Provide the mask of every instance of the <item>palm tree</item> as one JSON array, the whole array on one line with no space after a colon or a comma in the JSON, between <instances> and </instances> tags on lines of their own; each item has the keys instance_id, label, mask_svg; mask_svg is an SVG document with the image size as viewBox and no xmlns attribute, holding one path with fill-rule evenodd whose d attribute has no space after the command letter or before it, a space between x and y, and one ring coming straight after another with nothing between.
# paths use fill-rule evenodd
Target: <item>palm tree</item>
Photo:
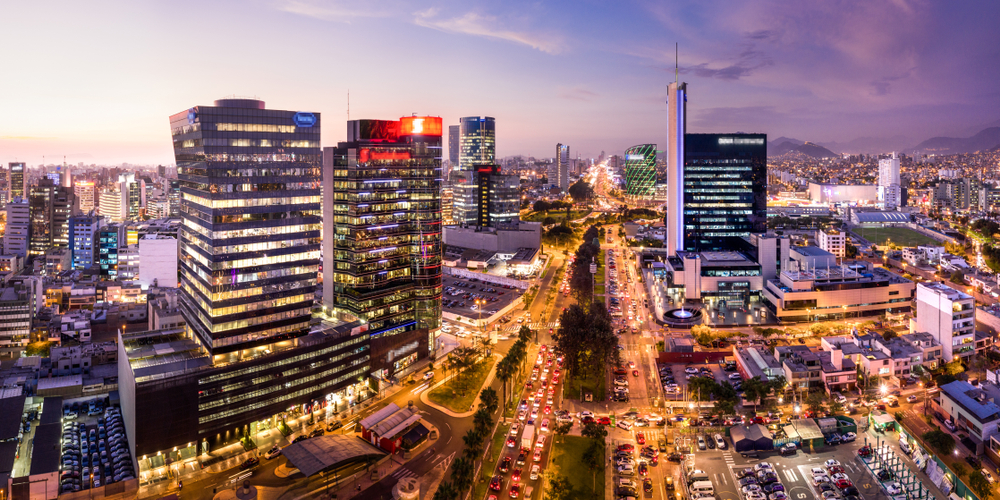
<instances>
[{"instance_id":1,"label":"palm tree","mask_svg":"<svg viewBox=\"0 0 1000 500\"><path fill-rule=\"evenodd\" d=\"M439 484L438 488L433 496L433 500L457 500L459 497L459 492L453 483L446 481Z\"/></svg>"},{"instance_id":2,"label":"palm tree","mask_svg":"<svg viewBox=\"0 0 1000 500\"><path fill-rule=\"evenodd\" d=\"M486 408L489 414L495 413L499 407L499 399L494 389L488 387L482 390L480 396L480 405Z\"/></svg>"},{"instance_id":3,"label":"palm tree","mask_svg":"<svg viewBox=\"0 0 1000 500\"><path fill-rule=\"evenodd\" d=\"M465 445L465 456L473 459L478 456L482 449L483 435L475 428L468 431L462 438Z\"/></svg>"},{"instance_id":4,"label":"palm tree","mask_svg":"<svg viewBox=\"0 0 1000 500\"><path fill-rule=\"evenodd\" d=\"M488 435L493 425L493 420L486 408L481 406L480 409L475 412L474 417L474 430L482 436Z\"/></svg>"},{"instance_id":5,"label":"palm tree","mask_svg":"<svg viewBox=\"0 0 1000 500\"><path fill-rule=\"evenodd\" d=\"M503 358L497 363L496 372L497 377L499 377L502 383L503 389L503 406L506 407L508 400L507 391L508 385L512 378L514 373L514 368L512 365L510 352L508 355Z\"/></svg>"},{"instance_id":6,"label":"palm tree","mask_svg":"<svg viewBox=\"0 0 1000 500\"><path fill-rule=\"evenodd\" d=\"M457 457L452 463L452 476L454 485L459 494L472 486L474 471L474 465L472 461L464 457Z\"/></svg>"}]
</instances>

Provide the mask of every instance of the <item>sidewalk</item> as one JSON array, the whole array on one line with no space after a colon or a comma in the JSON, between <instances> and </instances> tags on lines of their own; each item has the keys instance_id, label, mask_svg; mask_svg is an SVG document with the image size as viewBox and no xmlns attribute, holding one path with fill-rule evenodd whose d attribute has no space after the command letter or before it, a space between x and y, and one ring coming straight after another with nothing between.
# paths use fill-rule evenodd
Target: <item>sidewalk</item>
<instances>
[{"instance_id":1,"label":"sidewalk","mask_svg":"<svg viewBox=\"0 0 1000 500\"><path fill-rule=\"evenodd\" d=\"M473 402L471 410L462 413L458 413L430 401L428 394L430 391L442 385L457 375L454 374L432 385L420 393L420 401L425 404L443 413L452 417L461 418L469 417L473 415L480 401L480 395L478 394ZM500 355L495 353L493 357L495 361L482 386L479 391L481 393L482 388L490 387L495 376L497 364L501 357Z\"/></svg>"}]
</instances>

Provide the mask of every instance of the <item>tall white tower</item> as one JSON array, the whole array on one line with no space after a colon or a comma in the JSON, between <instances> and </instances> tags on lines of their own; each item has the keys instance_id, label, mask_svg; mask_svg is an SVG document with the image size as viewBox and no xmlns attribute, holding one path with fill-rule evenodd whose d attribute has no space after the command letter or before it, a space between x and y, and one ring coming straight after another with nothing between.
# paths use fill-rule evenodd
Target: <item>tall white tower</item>
<instances>
[{"instance_id":1,"label":"tall white tower","mask_svg":"<svg viewBox=\"0 0 1000 500\"><path fill-rule=\"evenodd\" d=\"M900 165L900 160L897 153L893 152L891 158L879 159L878 198L878 202L880 207L886 210L894 210L899 208L901 204Z\"/></svg>"},{"instance_id":2,"label":"tall white tower","mask_svg":"<svg viewBox=\"0 0 1000 500\"><path fill-rule=\"evenodd\" d=\"M668 126L667 157L668 173L667 180L668 186L666 226L668 256L675 256L678 250L684 250L684 138L686 130L686 83L673 82L668 85Z\"/></svg>"}]
</instances>

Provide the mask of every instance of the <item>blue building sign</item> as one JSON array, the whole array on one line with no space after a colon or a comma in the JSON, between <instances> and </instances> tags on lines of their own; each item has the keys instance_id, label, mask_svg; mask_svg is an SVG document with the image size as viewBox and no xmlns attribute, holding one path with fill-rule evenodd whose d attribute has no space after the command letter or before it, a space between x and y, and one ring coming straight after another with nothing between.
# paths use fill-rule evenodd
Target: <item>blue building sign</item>
<instances>
[{"instance_id":1,"label":"blue building sign","mask_svg":"<svg viewBox=\"0 0 1000 500\"><path fill-rule=\"evenodd\" d=\"M316 116L312 113L308 112L297 112L293 117L293 121L297 127L303 127L307 128L315 125L317 120Z\"/></svg>"}]
</instances>

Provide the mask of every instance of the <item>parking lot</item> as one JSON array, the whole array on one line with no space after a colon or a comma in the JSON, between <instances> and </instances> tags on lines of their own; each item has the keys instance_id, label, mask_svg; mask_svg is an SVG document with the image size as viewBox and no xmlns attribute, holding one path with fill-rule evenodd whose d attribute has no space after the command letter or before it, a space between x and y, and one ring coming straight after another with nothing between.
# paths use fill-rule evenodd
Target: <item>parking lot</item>
<instances>
[{"instance_id":1,"label":"parking lot","mask_svg":"<svg viewBox=\"0 0 1000 500\"><path fill-rule=\"evenodd\" d=\"M739 392L742 380L736 371L734 364L729 366L728 370L718 363L695 364L677 363L657 364L661 384L665 399L687 399L689 381L696 377L702 377L711 378L718 383L728 382Z\"/></svg>"},{"instance_id":2,"label":"parking lot","mask_svg":"<svg viewBox=\"0 0 1000 500\"><path fill-rule=\"evenodd\" d=\"M516 287L491 283L476 279L464 279L446 275L443 279L443 289L442 306L444 311L475 320L480 318L487 319L506 307L524 292ZM477 304L477 300L486 302Z\"/></svg>"},{"instance_id":3,"label":"parking lot","mask_svg":"<svg viewBox=\"0 0 1000 500\"><path fill-rule=\"evenodd\" d=\"M63 492L80 491L134 478L134 462L131 456L124 430L124 424L119 407L108 407L103 399L86 402L65 403L63 407L63 420L60 485Z\"/></svg>"}]
</instances>

